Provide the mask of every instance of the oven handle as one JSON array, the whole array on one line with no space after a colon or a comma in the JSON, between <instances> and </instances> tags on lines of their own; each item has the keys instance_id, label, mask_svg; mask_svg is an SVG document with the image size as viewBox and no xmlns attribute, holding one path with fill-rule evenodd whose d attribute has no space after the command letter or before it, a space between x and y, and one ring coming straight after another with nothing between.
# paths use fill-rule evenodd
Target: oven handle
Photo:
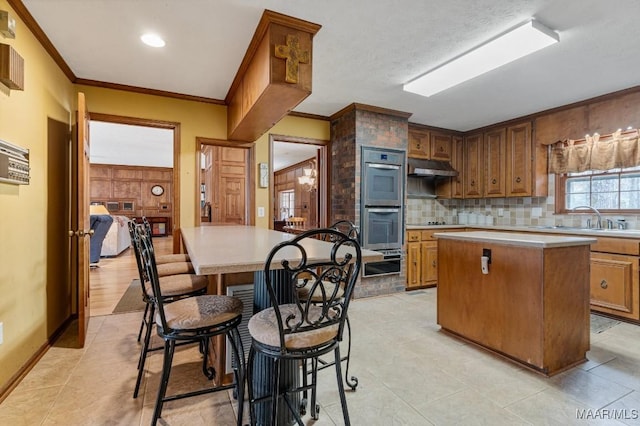
<instances>
[{"instance_id":1,"label":"oven handle","mask_svg":"<svg viewBox=\"0 0 640 426\"><path fill-rule=\"evenodd\" d=\"M399 211L399 209L395 208L367 208L368 213L369 212L380 213L398 213Z\"/></svg>"},{"instance_id":2,"label":"oven handle","mask_svg":"<svg viewBox=\"0 0 640 426\"><path fill-rule=\"evenodd\" d=\"M396 170L400 169L400 166L396 165L378 164L371 163L367 163L367 166L373 168L381 169Z\"/></svg>"}]
</instances>

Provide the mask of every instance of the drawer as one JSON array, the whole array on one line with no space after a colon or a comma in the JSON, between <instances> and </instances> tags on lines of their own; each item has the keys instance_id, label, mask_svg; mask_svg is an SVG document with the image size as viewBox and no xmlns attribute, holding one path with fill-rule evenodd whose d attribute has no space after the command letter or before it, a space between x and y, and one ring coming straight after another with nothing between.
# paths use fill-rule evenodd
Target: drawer
<instances>
[{"instance_id":1,"label":"drawer","mask_svg":"<svg viewBox=\"0 0 640 426\"><path fill-rule=\"evenodd\" d=\"M618 238L604 237L597 237L597 243L591 245L591 252L601 252L621 254L640 256L640 240Z\"/></svg>"},{"instance_id":2,"label":"drawer","mask_svg":"<svg viewBox=\"0 0 640 426\"><path fill-rule=\"evenodd\" d=\"M413 242L420 241L421 239L421 231L408 231L407 234L407 241L409 242Z\"/></svg>"}]
</instances>

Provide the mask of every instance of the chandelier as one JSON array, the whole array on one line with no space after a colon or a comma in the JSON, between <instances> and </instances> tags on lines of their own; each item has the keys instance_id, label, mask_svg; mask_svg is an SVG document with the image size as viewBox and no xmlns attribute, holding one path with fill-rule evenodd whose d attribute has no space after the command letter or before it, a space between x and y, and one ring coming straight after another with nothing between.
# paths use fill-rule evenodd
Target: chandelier
<instances>
[{"instance_id":1,"label":"chandelier","mask_svg":"<svg viewBox=\"0 0 640 426\"><path fill-rule=\"evenodd\" d=\"M303 176L298 177L298 183L302 185L304 189L310 192L317 189L317 173L314 162L311 162L309 168L303 168Z\"/></svg>"}]
</instances>

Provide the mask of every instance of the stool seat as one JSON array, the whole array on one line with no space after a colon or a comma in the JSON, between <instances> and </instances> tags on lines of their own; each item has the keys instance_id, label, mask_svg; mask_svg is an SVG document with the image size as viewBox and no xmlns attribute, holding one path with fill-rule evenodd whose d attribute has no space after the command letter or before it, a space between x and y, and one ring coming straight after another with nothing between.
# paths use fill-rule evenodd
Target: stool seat
<instances>
[{"instance_id":1,"label":"stool seat","mask_svg":"<svg viewBox=\"0 0 640 426\"><path fill-rule=\"evenodd\" d=\"M167 263L184 262L189 262L190 260L189 255L180 253L179 254L175 254L157 255L156 258L157 262L156 262L158 265Z\"/></svg>"},{"instance_id":2,"label":"stool seat","mask_svg":"<svg viewBox=\"0 0 640 426\"><path fill-rule=\"evenodd\" d=\"M243 304L240 299L233 297L221 295L202 295L195 297L185 298L164 306L164 310L166 319L166 325L174 331L191 331L201 329L207 329L221 325L226 323L242 314ZM162 327L161 317L157 312L155 320L157 325Z\"/></svg>"},{"instance_id":3,"label":"stool seat","mask_svg":"<svg viewBox=\"0 0 640 426\"><path fill-rule=\"evenodd\" d=\"M259 312L252 316L248 323L248 330L254 340L269 346L276 347L280 347L280 329L279 329L274 308L268 308ZM293 334L285 335L285 347L289 349L298 349L316 347L324 344L336 338L338 332L339 324L335 323L330 326L322 328L314 328L306 331ZM279 305L280 314L283 322L289 321L292 323L300 322L301 316L300 308L294 304L287 304L283 305ZM314 322L322 320L322 308L318 306L310 306L307 318L309 321ZM309 322L305 322L302 326L310 326ZM335 312L332 312L331 318L335 317Z\"/></svg>"},{"instance_id":4,"label":"stool seat","mask_svg":"<svg viewBox=\"0 0 640 426\"><path fill-rule=\"evenodd\" d=\"M186 294L190 295L201 290L205 291L208 285L208 280L206 276L200 276L192 274L182 274L178 275L171 275L159 278L160 286L162 290L163 297L169 298L178 296L181 297ZM152 287L149 282L145 282L145 291L148 296L153 296L153 291Z\"/></svg>"},{"instance_id":5,"label":"stool seat","mask_svg":"<svg viewBox=\"0 0 640 426\"><path fill-rule=\"evenodd\" d=\"M157 265L157 272L159 277L163 277L171 275L186 274L194 274L195 271L191 262L174 262L172 263L168 263Z\"/></svg>"}]
</instances>

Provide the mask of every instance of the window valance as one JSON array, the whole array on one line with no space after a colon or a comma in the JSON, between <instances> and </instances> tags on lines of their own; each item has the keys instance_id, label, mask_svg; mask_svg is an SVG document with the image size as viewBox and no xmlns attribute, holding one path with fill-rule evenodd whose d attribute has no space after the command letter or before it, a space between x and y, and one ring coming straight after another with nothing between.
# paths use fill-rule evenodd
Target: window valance
<instances>
[{"instance_id":1,"label":"window valance","mask_svg":"<svg viewBox=\"0 0 640 426\"><path fill-rule=\"evenodd\" d=\"M558 174L580 172L591 170L604 170L640 166L640 154L639 137L640 133L638 129L623 131L619 130L609 135L595 134L579 140L566 140L552 145L549 154L549 172Z\"/></svg>"}]
</instances>

